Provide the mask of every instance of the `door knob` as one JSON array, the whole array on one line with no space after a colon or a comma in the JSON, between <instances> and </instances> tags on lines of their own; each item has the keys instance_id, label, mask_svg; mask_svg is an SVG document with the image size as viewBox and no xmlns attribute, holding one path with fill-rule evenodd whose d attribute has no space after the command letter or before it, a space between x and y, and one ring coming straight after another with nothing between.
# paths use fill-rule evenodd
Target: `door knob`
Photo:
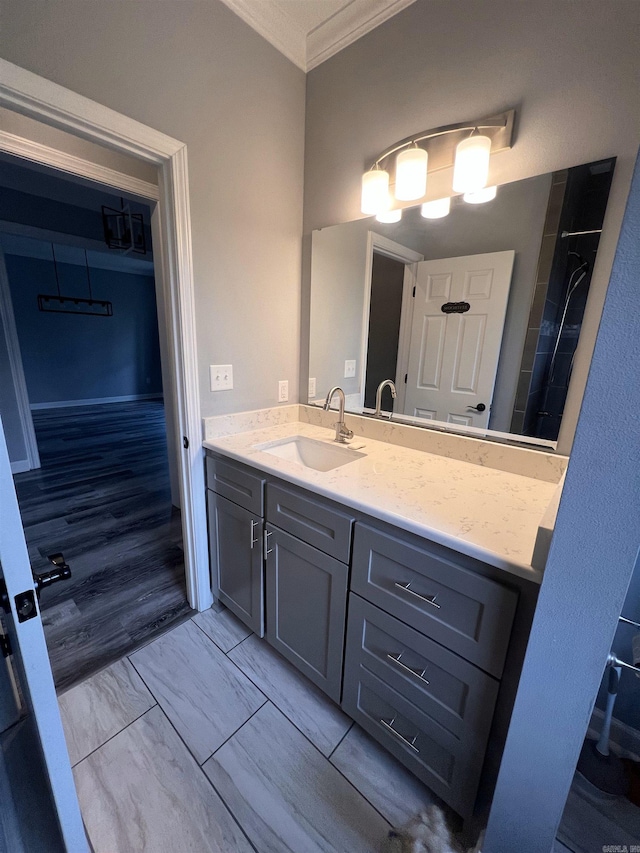
<instances>
[{"instance_id":1,"label":"door knob","mask_svg":"<svg viewBox=\"0 0 640 853\"><path fill-rule=\"evenodd\" d=\"M476 411L480 413L484 412L486 409L486 405L482 403L480 403L476 406L468 406L467 409L470 409Z\"/></svg>"},{"instance_id":2,"label":"door knob","mask_svg":"<svg viewBox=\"0 0 640 853\"><path fill-rule=\"evenodd\" d=\"M42 590L54 583L71 577L71 571L69 566L66 562L62 553L48 555L47 559L54 565L54 569L38 574L33 574L37 594L39 599Z\"/></svg>"}]
</instances>

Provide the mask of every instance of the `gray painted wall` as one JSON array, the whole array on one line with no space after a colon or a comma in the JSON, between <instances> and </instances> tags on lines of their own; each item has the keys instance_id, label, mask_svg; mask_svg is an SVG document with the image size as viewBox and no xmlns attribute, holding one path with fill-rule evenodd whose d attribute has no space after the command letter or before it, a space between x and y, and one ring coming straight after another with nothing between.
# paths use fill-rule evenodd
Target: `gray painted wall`
<instances>
[{"instance_id":1,"label":"gray painted wall","mask_svg":"<svg viewBox=\"0 0 640 853\"><path fill-rule=\"evenodd\" d=\"M640 157L624 220L555 527L492 808L483 853L547 853L551 849L613 637L638 556L640 540L640 444L638 440L639 382L630 380L620 365L640 365L640 314L635 310L640 272Z\"/></svg>"},{"instance_id":2,"label":"gray painted wall","mask_svg":"<svg viewBox=\"0 0 640 853\"><path fill-rule=\"evenodd\" d=\"M518 115L514 148L494 157L490 183L501 183L547 173L576 164L618 155L617 166L560 440L563 452L570 448L640 136L640 101L637 96L640 73L640 53L637 48L640 8L635 0L583 0L578 4L553 0L490 0L480 3L464 0L420 0L308 74L305 159L305 232L359 217L360 176L366 164L389 145L419 130L483 116L515 105ZM303 288L310 286L307 266ZM307 334L307 320L303 317L303 331Z\"/></svg>"},{"instance_id":3,"label":"gray painted wall","mask_svg":"<svg viewBox=\"0 0 640 853\"><path fill-rule=\"evenodd\" d=\"M185 142L188 147L199 366L203 416L277 404L278 380L289 379L291 401L297 400L298 377L300 281L305 75L218 0L169 2L117 0L102 3L79 0L21 1L1 0L0 56ZM210 393L208 364L233 363L235 388L231 391Z\"/></svg>"}]
</instances>

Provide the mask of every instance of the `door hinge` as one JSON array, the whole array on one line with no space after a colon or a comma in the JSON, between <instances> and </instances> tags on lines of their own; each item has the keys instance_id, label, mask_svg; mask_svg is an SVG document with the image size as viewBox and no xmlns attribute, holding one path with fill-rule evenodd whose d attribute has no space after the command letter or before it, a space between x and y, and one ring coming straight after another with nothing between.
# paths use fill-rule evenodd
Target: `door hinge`
<instances>
[{"instance_id":1,"label":"door hinge","mask_svg":"<svg viewBox=\"0 0 640 853\"><path fill-rule=\"evenodd\" d=\"M413 287L412 297L415 298L416 294L416 286Z\"/></svg>"},{"instance_id":2,"label":"door hinge","mask_svg":"<svg viewBox=\"0 0 640 853\"><path fill-rule=\"evenodd\" d=\"M188 449L189 447L189 439L185 436L183 436L183 445L184 449Z\"/></svg>"},{"instance_id":3,"label":"door hinge","mask_svg":"<svg viewBox=\"0 0 640 853\"><path fill-rule=\"evenodd\" d=\"M0 634L0 651L3 657L6 658L12 655L13 652L9 636L4 634Z\"/></svg>"},{"instance_id":4,"label":"door hinge","mask_svg":"<svg viewBox=\"0 0 640 853\"><path fill-rule=\"evenodd\" d=\"M404 379L404 384L407 384L408 376L408 374L405 374Z\"/></svg>"}]
</instances>

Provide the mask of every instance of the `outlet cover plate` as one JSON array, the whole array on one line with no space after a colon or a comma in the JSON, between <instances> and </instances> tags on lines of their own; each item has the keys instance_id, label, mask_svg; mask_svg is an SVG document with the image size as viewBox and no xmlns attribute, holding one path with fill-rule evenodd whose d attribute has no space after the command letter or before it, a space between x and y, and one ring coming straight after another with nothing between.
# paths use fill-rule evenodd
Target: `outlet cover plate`
<instances>
[{"instance_id":1,"label":"outlet cover plate","mask_svg":"<svg viewBox=\"0 0 640 853\"><path fill-rule=\"evenodd\" d=\"M316 378L311 378L310 376L308 387L308 394L309 398L315 398L316 394Z\"/></svg>"},{"instance_id":2,"label":"outlet cover plate","mask_svg":"<svg viewBox=\"0 0 640 853\"><path fill-rule=\"evenodd\" d=\"M278 384L278 402L287 402L289 398L288 384L288 380L280 380Z\"/></svg>"},{"instance_id":3,"label":"outlet cover plate","mask_svg":"<svg viewBox=\"0 0 640 853\"><path fill-rule=\"evenodd\" d=\"M355 377L356 369L356 359L352 360L345 360L345 365L344 378L350 378Z\"/></svg>"}]
</instances>

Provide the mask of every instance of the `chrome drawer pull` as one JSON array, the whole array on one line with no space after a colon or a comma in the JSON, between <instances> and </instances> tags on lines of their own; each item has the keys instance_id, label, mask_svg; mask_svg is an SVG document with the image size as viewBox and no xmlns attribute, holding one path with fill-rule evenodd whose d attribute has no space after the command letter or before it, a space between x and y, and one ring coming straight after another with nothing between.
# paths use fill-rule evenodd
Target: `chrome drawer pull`
<instances>
[{"instance_id":1,"label":"chrome drawer pull","mask_svg":"<svg viewBox=\"0 0 640 853\"><path fill-rule=\"evenodd\" d=\"M419 754L420 750L415 745L418 735L416 735L411 741L406 738L393 727L395 721L395 717L388 721L383 718L380 718L379 722L391 733L404 744Z\"/></svg>"},{"instance_id":2,"label":"chrome drawer pull","mask_svg":"<svg viewBox=\"0 0 640 853\"><path fill-rule=\"evenodd\" d=\"M254 531L255 527L261 523L258 521L251 520L250 535L250 548L253 549L256 544L260 541L259 536L258 539L254 539Z\"/></svg>"},{"instance_id":3,"label":"chrome drawer pull","mask_svg":"<svg viewBox=\"0 0 640 853\"><path fill-rule=\"evenodd\" d=\"M265 529L264 532L264 555L265 557L270 554L274 550L268 548L268 540L271 535L272 537L272 532Z\"/></svg>"},{"instance_id":4,"label":"chrome drawer pull","mask_svg":"<svg viewBox=\"0 0 640 853\"><path fill-rule=\"evenodd\" d=\"M424 596L418 593L411 589L411 585L410 581L405 584L399 582L395 582L395 587L407 592L416 597L422 601L429 604L435 608L440 609L440 605L436 603L436 594L429 596Z\"/></svg>"},{"instance_id":5,"label":"chrome drawer pull","mask_svg":"<svg viewBox=\"0 0 640 853\"><path fill-rule=\"evenodd\" d=\"M412 668L405 664L401 659L403 653L402 652L395 655L388 653L387 658L405 671L416 677L426 685L431 683L424 676L426 672L426 668L421 670Z\"/></svg>"}]
</instances>

